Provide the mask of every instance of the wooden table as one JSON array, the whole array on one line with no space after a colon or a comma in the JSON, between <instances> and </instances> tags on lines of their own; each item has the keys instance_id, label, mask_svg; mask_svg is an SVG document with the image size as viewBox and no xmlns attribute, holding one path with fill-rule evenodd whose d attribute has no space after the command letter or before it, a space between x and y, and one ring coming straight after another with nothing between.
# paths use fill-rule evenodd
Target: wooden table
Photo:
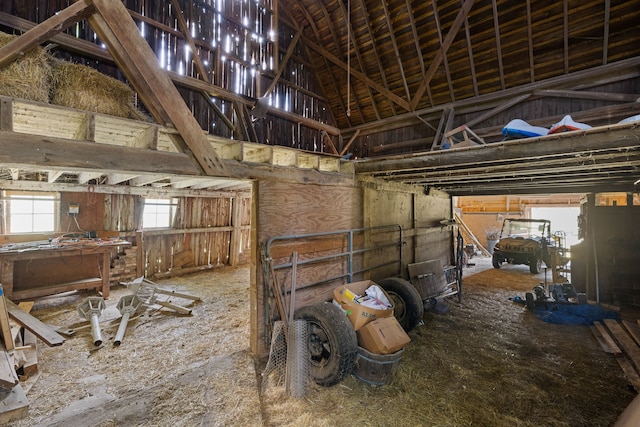
<instances>
[{"instance_id":1,"label":"wooden table","mask_svg":"<svg viewBox=\"0 0 640 427\"><path fill-rule=\"evenodd\" d=\"M43 246L32 248L5 250L0 250L0 282L3 286L6 297L13 300L22 300L76 290L89 290L94 289L102 294L105 299L109 296L110 286L110 272L111 252L117 246L130 244L122 241L114 242L100 242L74 245L70 246Z\"/></svg>"}]
</instances>

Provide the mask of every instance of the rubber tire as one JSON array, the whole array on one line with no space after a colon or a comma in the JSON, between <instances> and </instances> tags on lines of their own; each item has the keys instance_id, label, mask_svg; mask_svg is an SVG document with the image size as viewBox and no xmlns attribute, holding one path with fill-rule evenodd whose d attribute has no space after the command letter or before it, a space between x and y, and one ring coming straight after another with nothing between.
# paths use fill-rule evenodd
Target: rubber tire
<instances>
[{"instance_id":1,"label":"rubber tire","mask_svg":"<svg viewBox=\"0 0 640 427\"><path fill-rule=\"evenodd\" d=\"M535 303L533 293L529 292L527 292L526 294L525 292L525 297L526 307L531 310L535 309Z\"/></svg>"},{"instance_id":2,"label":"rubber tire","mask_svg":"<svg viewBox=\"0 0 640 427\"><path fill-rule=\"evenodd\" d=\"M536 256L533 259L529 266L530 268L530 273L533 274L539 274L542 268L542 259Z\"/></svg>"},{"instance_id":3,"label":"rubber tire","mask_svg":"<svg viewBox=\"0 0 640 427\"><path fill-rule=\"evenodd\" d=\"M309 339L308 346L310 354L310 376L319 385L328 387L337 384L352 372L357 354L357 339L355 330L342 309L329 302L323 302L302 307L295 312L294 318L307 320L308 325Z\"/></svg>"},{"instance_id":4,"label":"rubber tire","mask_svg":"<svg viewBox=\"0 0 640 427\"><path fill-rule=\"evenodd\" d=\"M393 301L394 305L394 315L405 331L408 332L412 330L422 321L424 313L424 308L421 296L415 287L410 283L403 279L396 277L389 277L376 282L379 286L383 288Z\"/></svg>"},{"instance_id":5,"label":"rubber tire","mask_svg":"<svg viewBox=\"0 0 640 427\"><path fill-rule=\"evenodd\" d=\"M492 256L492 264L494 268L499 269L501 268L501 263L497 255L497 254L494 253Z\"/></svg>"}]
</instances>

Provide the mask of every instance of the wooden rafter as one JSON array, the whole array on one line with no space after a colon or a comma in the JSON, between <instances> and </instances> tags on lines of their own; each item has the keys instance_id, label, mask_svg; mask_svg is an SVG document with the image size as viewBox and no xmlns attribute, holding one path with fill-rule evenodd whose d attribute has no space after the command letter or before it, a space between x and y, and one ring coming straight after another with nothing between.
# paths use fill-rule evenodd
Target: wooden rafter
<instances>
[{"instance_id":1,"label":"wooden rafter","mask_svg":"<svg viewBox=\"0 0 640 427\"><path fill-rule=\"evenodd\" d=\"M54 15L35 27L26 34L12 41L0 49L0 68L13 61L25 52L47 40L69 27L71 25L83 19L93 13L94 8L91 0L79 0L67 8Z\"/></svg>"},{"instance_id":2,"label":"wooden rafter","mask_svg":"<svg viewBox=\"0 0 640 427\"><path fill-rule=\"evenodd\" d=\"M403 86L405 91L406 99L409 100L410 98L410 93L403 65L402 60L396 39L395 34L395 30L391 21L389 14L388 6L386 0L380 3L384 10L384 14L386 23L388 29L391 42L393 47L396 60L398 64L400 74Z\"/></svg>"},{"instance_id":3,"label":"wooden rafter","mask_svg":"<svg viewBox=\"0 0 640 427\"><path fill-rule=\"evenodd\" d=\"M531 0L526 0L526 10L527 26L528 46L529 64L530 72L530 81L533 82L535 81L535 67L533 45L532 20L531 13Z\"/></svg>"},{"instance_id":4,"label":"wooden rafter","mask_svg":"<svg viewBox=\"0 0 640 427\"><path fill-rule=\"evenodd\" d=\"M374 42L370 48L375 58L379 74L385 87L388 87L388 83L376 44ZM374 40L374 35L371 27L371 23L367 16L367 12L366 5L364 0L359 0L360 6L361 11L362 9L363 19L365 20L367 33L370 40ZM381 118L377 104L371 96L372 104L377 121ZM395 113L395 104L390 103L390 107L393 115Z\"/></svg>"},{"instance_id":5,"label":"wooden rafter","mask_svg":"<svg viewBox=\"0 0 640 427\"><path fill-rule=\"evenodd\" d=\"M496 48L497 52L496 56L497 56L499 74L500 78L500 87L503 91L505 88L505 79L503 63L502 56L501 39L499 25L499 18L496 0L492 0L492 6L494 27L495 41Z\"/></svg>"},{"instance_id":6,"label":"wooden rafter","mask_svg":"<svg viewBox=\"0 0 640 427\"><path fill-rule=\"evenodd\" d=\"M466 0L464 4L463 4L447 34L441 47L432 61L430 66L415 94L411 101L410 107L412 112L416 109L435 74L444 59L444 53L448 50L472 7L475 0Z\"/></svg>"},{"instance_id":7,"label":"wooden rafter","mask_svg":"<svg viewBox=\"0 0 640 427\"><path fill-rule=\"evenodd\" d=\"M179 28L186 40L191 51L193 59L196 69L200 75L200 78L205 81L208 81L208 73L198 53L198 50L189 30L186 20L179 4L178 0L170 0L177 19Z\"/></svg>"},{"instance_id":8,"label":"wooden rafter","mask_svg":"<svg viewBox=\"0 0 640 427\"><path fill-rule=\"evenodd\" d=\"M470 66L470 70L474 92L474 96L479 96L479 92L477 79L474 60L469 26L468 17L465 17L464 22L465 30L465 34L467 46L468 55ZM465 0L460 0L461 4Z\"/></svg>"},{"instance_id":9,"label":"wooden rafter","mask_svg":"<svg viewBox=\"0 0 640 427\"><path fill-rule=\"evenodd\" d=\"M207 175L225 175L225 168L212 146L208 142L203 131L184 102L180 102L182 98L170 78L160 66L154 53L140 34L138 28L121 2L104 0L93 0L97 13L90 16L88 20L93 29L107 45L109 51L114 58L120 69L124 71L146 106L152 105L151 112L159 123L172 123L177 129L186 145Z\"/></svg>"},{"instance_id":10,"label":"wooden rafter","mask_svg":"<svg viewBox=\"0 0 640 427\"><path fill-rule=\"evenodd\" d=\"M374 90L387 97L391 101L408 111L411 109L409 103L378 83L374 81L362 73L352 68L351 71L352 76L356 78ZM315 51L332 63L346 71L348 71L348 65L334 55L311 40L303 36L304 43L311 49ZM470 2L474 0L466 0Z\"/></svg>"},{"instance_id":11,"label":"wooden rafter","mask_svg":"<svg viewBox=\"0 0 640 427\"><path fill-rule=\"evenodd\" d=\"M417 57L420 67L421 71L421 75L425 75L425 67L424 58L421 49L420 44L420 40L416 26L414 14L412 12L407 15L409 15L410 25L412 32L414 41L414 45L416 49ZM426 88L429 90L427 92L429 100L430 105L433 105L432 97L429 88ZM406 0L406 6L408 11L412 11L410 0Z\"/></svg>"},{"instance_id":12,"label":"wooden rafter","mask_svg":"<svg viewBox=\"0 0 640 427\"><path fill-rule=\"evenodd\" d=\"M568 11L568 0L563 0L563 53L564 73L567 74L569 73L569 34Z\"/></svg>"},{"instance_id":13,"label":"wooden rafter","mask_svg":"<svg viewBox=\"0 0 640 427\"><path fill-rule=\"evenodd\" d=\"M449 93L451 101L455 102L455 96L451 79L451 75L448 61L446 51L443 51L443 61L442 59L444 65L446 78L448 83ZM432 0L432 4L438 37L441 48L442 48L442 34L440 21L437 6L437 0Z\"/></svg>"},{"instance_id":14,"label":"wooden rafter","mask_svg":"<svg viewBox=\"0 0 640 427\"><path fill-rule=\"evenodd\" d=\"M359 130L356 130L349 140L348 142L340 152L339 154L340 156L344 156L347 152L350 147L356 139L358 136L360 132Z\"/></svg>"},{"instance_id":15,"label":"wooden rafter","mask_svg":"<svg viewBox=\"0 0 640 427\"><path fill-rule=\"evenodd\" d=\"M298 8L305 17L316 39L319 39L319 32L313 18L309 13L306 8L302 7L297 0L295 0L292 4ZM298 33L303 27L298 24L295 19L291 18L287 12L286 14L287 9L285 8L282 15L280 15L284 22L292 28L294 28ZM306 40L303 35L303 45L305 52L310 59L312 56L309 51L309 46L306 42ZM346 111L347 107L344 102L342 97L338 97L342 111ZM334 86L334 93L341 93L333 77L331 81ZM327 70L331 70L328 64L327 58L323 56L323 61ZM319 82L321 81L316 71L314 74ZM350 117L345 115L346 119L350 124ZM334 136L340 132L335 132ZM332 111L332 116L336 116L335 115Z\"/></svg>"},{"instance_id":16,"label":"wooden rafter","mask_svg":"<svg viewBox=\"0 0 640 427\"><path fill-rule=\"evenodd\" d=\"M346 55L340 42L333 20L326 7L324 2L317 2L322 12L328 29L333 40L338 57L343 57L351 55L351 46L346 46ZM346 106L346 117L354 117L351 113L351 101L352 101L356 108L359 117L361 117L361 122L364 122L364 116L361 103L355 91L350 91L352 100L349 100ZM350 75L351 71L349 66L351 61L347 60L347 79L349 79L347 92L350 90ZM356 53L356 59L359 59L357 46L354 50ZM343 25L350 34L350 29L348 25ZM347 16L344 7L342 9L345 17ZM361 62L359 69L362 69Z\"/></svg>"},{"instance_id":17,"label":"wooden rafter","mask_svg":"<svg viewBox=\"0 0 640 427\"><path fill-rule=\"evenodd\" d=\"M202 81L209 82L208 73L198 53L197 47L191 35L183 12L180 7L178 0L171 0L171 4L174 9L180 31L185 38L192 53L193 61L199 76ZM236 128L233 124L211 99L212 93L205 91L200 91L200 93L205 99L214 112L225 124L229 129L235 132Z\"/></svg>"},{"instance_id":18,"label":"wooden rafter","mask_svg":"<svg viewBox=\"0 0 640 427\"><path fill-rule=\"evenodd\" d=\"M446 118L449 114L449 111L446 109L442 111L442 112L436 132L433 141L431 148L431 151L437 150L439 148L443 133L443 127L445 126Z\"/></svg>"},{"instance_id":19,"label":"wooden rafter","mask_svg":"<svg viewBox=\"0 0 640 427\"><path fill-rule=\"evenodd\" d=\"M473 119L468 121L466 124L468 127L472 127L496 115L501 112L506 110L530 98L531 94L525 94L518 97L513 98L497 106Z\"/></svg>"},{"instance_id":20,"label":"wooden rafter","mask_svg":"<svg viewBox=\"0 0 640 427\"><path fill-rule=\"evenodd\" d=\"M533 95L538 96L543 96L563 98L584 99L600 100L604 101L621 102L638 102L640 99L640 94L613 93L578 90L566 90L542 89L533 91Z\"/></svg>"},{"instance_id":21,"label":"wooden rafter","mask_svg":"<svg viewBox=\"0 0 640 427\"><path fill-rule=\"evenodd\" d=\"M482 95L472 98L461 99L453 103L420 109L413 113L407 113L384 119L374 123L343 130L346 136L358 129L361 131L360 136L368 135L378 132L382 129L387 130L410 125L416 123L416 114L434 118L439 117L443 109L450 107L454 107L459 114L468 114L484 110L489 105L494 106L504 101L533 91L563 87L573 90L582 90L597 86L640 77L640 57L636 57L585 70L574 72L569 75L564 75L531 83L524 85Z\"/></svg>"},{"instance_id":22,"label":"wooden rafter","mask_svg":"<svg viewBox=\"0 0 640 427\"><path fill-rule=\"evenodd\" d=\"M353 49L356 56L356 60L360 69L364 69L363 61L361 53L361 50L358 45L357 40L353 31L352 26L348 26L347 29L351 42L353 45ZM368 93L368 98L373 108L377 118L381 117L380 116L374 98L373 94L369 86L365 85L365 87ZM349 16L347 15L352 12L346 9L344 3L339 1L339 5L345 16ZM356 92L351 92L356 99L357 105L360 108ZM347 54L349 54L351 47L347 45ZM364 117L361 110L360 114L364 122ZM385 82L385 87L389 87L388 86Z\"/></svg>"},{"instance_id":23,"label":"wooden rafter","mask_svg":"<svg viewBox=\"0 0 640 427\"><path fill-rule=\"evenodd\" d=\"M280 79L288 62L292 55L296 47L302 33L302 28L299 28L296 33L293 39L290 43L286 53L271 83L265 90L262 95L263 98L269 95L275 87Z\"/></svg>"},{"instance_id":24,"label":"wooden rafter","mask_svg":"<svg viewBox=\"0 0 640 427\"><path fill-rule=\"evenodd\" d=\"M604 65L608 63L608 44L609 36L610 14L610 0L605 0L605 8L603 26L603 57L602 64Z\"/></svg>"}]
</instances>

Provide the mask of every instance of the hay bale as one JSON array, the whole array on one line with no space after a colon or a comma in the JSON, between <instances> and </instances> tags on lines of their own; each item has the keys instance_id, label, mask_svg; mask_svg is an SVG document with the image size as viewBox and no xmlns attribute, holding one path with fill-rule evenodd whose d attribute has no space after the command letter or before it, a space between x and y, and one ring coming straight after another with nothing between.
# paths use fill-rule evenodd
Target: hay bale
<instances>
[{"instance_id":1,"label":"hay bale","mask_svg":"<svg viewBox=\"0 0 640 427\"><path fill-rule=\"evenodd\" d=\"M0 95L48 103L49 99L50 88L51 66L48 53L42 47L35 47L5 67L0 68ZM17 36L0 32L0 47L4 46L17 38Z\"/></svg>"},{"instance_id":2,"label":"hay bale","mask_svg":"<svg viewBox=\"0 0 640 427\"><path fill-rule=\"evenodd\" d=\"M90 67L65 61L61 61L52 68L52 91L51 100L53 104L115 116L140 120L144 120L144 115L134 107L134 91L125 83L101 73Z\"/></svg>"}]
</instances>

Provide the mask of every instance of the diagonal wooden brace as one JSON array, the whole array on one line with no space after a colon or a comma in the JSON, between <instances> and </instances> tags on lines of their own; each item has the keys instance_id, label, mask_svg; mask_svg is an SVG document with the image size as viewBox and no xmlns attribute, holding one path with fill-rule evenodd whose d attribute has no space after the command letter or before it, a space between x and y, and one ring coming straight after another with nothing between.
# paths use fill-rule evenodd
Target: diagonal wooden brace
<instances>
[{"instance_id":1,"label":"diagonal wooden brace","mask_svg":"<svg viewBox=\"0 0 640 427\"><path fill-rule=\"evenodd\" d=\"M211 176L227 176L228 172L200 126L187 106L165 70L160 67L156 56L145 39L141 35L138 28L124 5L121 1L105 0L92 0L96 13L88 17L90 25L107 47L119 68L123 71L154 118L161 124L172 124L180 134L189 150L205 173Z\"/></svg>"}]
</instances>

